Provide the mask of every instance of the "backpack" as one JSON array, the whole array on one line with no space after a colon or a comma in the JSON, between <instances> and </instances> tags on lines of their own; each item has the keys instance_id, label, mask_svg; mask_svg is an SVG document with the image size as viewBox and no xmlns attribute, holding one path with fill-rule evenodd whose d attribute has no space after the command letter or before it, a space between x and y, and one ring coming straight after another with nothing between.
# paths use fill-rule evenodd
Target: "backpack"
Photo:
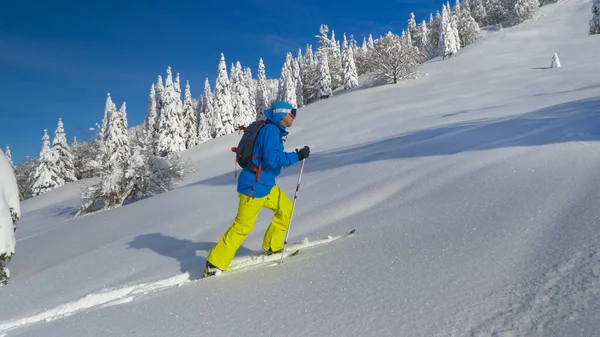
<instances>
[{"instance_id":1,"label":"backpack","mask_svg":"<svg viewBox=\"0 0 600 337\"><path fill-rule=\"evenodd\" d=\"M251 160L261 156L260 153L253 157L252 155L255 141L262 127L266 125L268 121L262 120L254 122L246 127L241 127L237 130L244 132L239 142L237 147L232 147L230 151L235 152L236 159L235 162L242 168L248 168L259 176L261 165L257 166ZM235 175L237 178L237 165Z\"/></svg>"}]
</instances>

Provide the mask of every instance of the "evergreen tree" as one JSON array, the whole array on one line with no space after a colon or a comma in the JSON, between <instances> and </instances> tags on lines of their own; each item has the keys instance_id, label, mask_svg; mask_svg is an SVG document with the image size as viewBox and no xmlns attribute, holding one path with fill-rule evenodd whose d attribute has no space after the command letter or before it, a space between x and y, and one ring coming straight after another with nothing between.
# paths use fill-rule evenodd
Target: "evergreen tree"
<instances>
[{"instance_id":1,"label":"evergreen tree","mask_svg":"<svg viewBox=\"0 0 600 337\"><path fill-rule=\"evenodd\" d=\"M174 82L173 86L175 91L176 113L175 112L177 129L179 132L179 136L176 138L182 141L179 145L180 149L185 149L185 123L183 113L183 106L181 85L180 78L180 73L177 73Z\"/></svg>"},{"instance_id":2,"label":"evergreen tree","mask_svg":"<svg viewBox=\"0 0 600 337\"><path fill-rule=\"evenodd\" d=\"M64 184L64 181L59 177L56 165L56 160L51 151L49 137L46 128L44 131L43 142L39 157L39 162L33 177L32 196L36 196L47 192Z\"/></svg>"},{"instance_id":3,"label":"evergreen tree","mask_svg":"<svg viewBox=\"0 0 600 337\"><path fill-rule=\"evenodd\" d=\"M332 79L332 89L338 88L344 85L343 80L343 67L341 57L341 50L339 41L336 40L334 31L332 30L331 38L329 41L329 45L327 49L328 55L328 61L331 79Z\"/></svg>"},{"instance_id":4,"label":"evergreen tree","mask_svg":"<svg viewBox=\"0 0 600 337\"><path fill-rule=\"evenodd\" d=\"M333 94L331 86L331 77L329 71L327 51L324 49L322 49L317 52L317 56L319 64L319 78L317 90L317 98L322 99L331 97Z\"/></svg>"},{"instance_id":5,"label":"evergreen tree","mask_svg":"<svg viewBox=\"0 0 600 337\"><path fill-rule=\"evenodd\" d=\"M193 105L190 85L189 80L186 83L182 113L184 121L184 132L185 140L184 138L185 148L188 149L198 145L198 125L196 113Z\"/></svg>"},{"instance_id":6,"label":"evergreen tree","mask_svg":"<svg viewBox=\"0 0 600 337\"><path fill-rule=\"evenodd\" d=\"M485 25L493 25L500 24L504 21L510 18L510 13L509 15L508 7L505 3L506 0L483 0L483 6L485 7L486 15L486 21Z\"/></svg>"},{"instance_id":7,"label":"evergreen tree","mask_svg":"<svg viewBox=\"0 0 600 337\"><path fill-rule=\"evenodd\" d=\"M304 106L303 87L303 86L300 67L298 60L292 60L293 70L293 76L295 92L296 99L295 99L297 108Z\"/></svg>"},{"instance_id":8,"label":"evergreen tree","mask_svg":"<svg viewBox=\"0 0 600 337\"><path fill-rule=\"evenodd\" d=\"M261 120L265 119L264 111L269 105L267 97L267 82L264 63L262 58L260 58L258 68L257 80L256 91L256 105L257 119Z\"/></svg>"},{"instance_id":9,"label":"evergreen tree","mask_svg":"<svg viewBox=\"0 0 600 337\"><path fill-rule=\"evenodd\" d=\"M480 27L484 25L487 20L487 14L482 0L470 0L469 5L469 10L471 15Z\"/></svg>"},{"instance_id":10,"label":"evergreen tree","mask_svg":"<svg viewBox=\"0 0 600 337\"><path fill-rule=\"evenodd\" d=\"M104 117L102 123L100 134L100 138L103 142L105 140L109 131L108 129L110 124L110 120L112 117L112 115L117 113L116 105L114 103L111 98L111 97L110 93L107 93L107 97L105 107L104 113Z\"/></svg>"},{"instance_id":11,"label":"evergreen tree","mask_svg":"<svg viewBox=\"0 0 600 337\"><path fill-rule=\"evenodd\" d=\"M173 81L171 67L169 66L167 70L167 76L165 83L162 100L164 105L159 120L159 133L157 145L157 154L164 157L171 153L184 150L185 148L185 144L182 132L182 123L180 123L179 103L180 99Z\"/></svg>"},{"instance_id":12,"label":"evergreen tree","mask_svg":"<svg viewBox=\"0 0 600 337\"><path fill-rule=\"evenodd\" d=\"M152 134L152 138L154 139L153 145L155 154L158 153L160 130L160 121L164 108L164 87L162 77L161 75L158 75L157 82L155 88L156 108L157 114L154 125L154 130Z\"/></svg>"},{"instance_id":13,"label":"evergreen tree","mask_svg":"<svg viewBox=\"0 0 600 337\"><path fill-rule=\"evenodd\" d=\"M249 90L246 84L246 80L239 60L232 71L232 94L234 105L234 119L235 123L233 127L237 128L248 125L254 121L252 110L254 110L254 104L250 102Z\"/></svg>"},{"instance_id":14,"label":"evergreen tree","mask_svg":"<svg viewBox=\"0 0 600 337\"><path fill-rule=\"evenodd\" d=\"M451 57L458 52L458 48L455 34L454 29L452 22L453 22L452 16L449 10L444 3L443 7L441 20L440 27L439 42L438 49L441 54L444 58Z\"/></svg>"},{"instance_id":15,"label":"evergreen tree","mask_svg":"<svg viewBox=\"0 0 600 337\"><path fill-rule=\"evenodd\" d=\"M201 106L201 110L199 114L198 123L198 137L200 142L204 142L216 136L214 129L214 106L213 95L208 78L206 78L205 83L204 91L202 97L202 103L198 106Z\"/></svg>"},{"instance_id":16,"label":"evergreen tree","mask_svg":"<svg viewBox=\"0 0 600 337\"><path fill-rule=\"evenodd\" d=\"M293 72L292 54L288 52L286 56L285 62L282 68L281 74L279 80L278 94L277 97L278 100L287 102L293 106L296 106L296 89Z\"/></svg>"},{"instance_id":17,"label":"evergreen tree","mask_svg":"<svg viewBox=\"0 0 600 337\"><path fill-rule=\"evenodd\" d=\"M214 102L215 109L214 113L215 119L215 127L216 137L220 137L234 132L233 109L231 94L230 84L227 72L224 54L222 52L218 68L218 74L215 87L215 97L214 95L215 103Z\"/></svg>"},{"instance_id":18,"label":"evergreen tree","mask_svg":"<svg viewBox=\"0 0 600 337\"><path fill-rule=\"evenodd\" d=\"M411 36L408 32L402 31L401 40L401 46L400 55L402 63L403 75L402 77L408 77L412 75L414 71L424 59L424 55L420 53L418 47L414 46L412 41Z\"/></svg>"},{"instance_id":19,"label":"evergreen tree","mask_svg":"<svg viewBox=\"0 0 600 337\"><path fill-rule=\"evenodd\" d=\"M248 89L248 103L247 109L249 115L248 119L251 121L255 121L257 117L256 108L256 93L257 89L256 82L252 77L252 72L250 67L246 67L244 71L244 78L246 86Z\"/></svg>"},{"instance_id":20,"label":"evergreen tree","mask_svg":"<svg viewBox=\"0 0 600 337\"><path fill-rule=\"evenodd\" d=\"M56 165L58 177L66 182L76 181L77 179L75 175L74 158L68 145L63 123L61 119L59 118L57 127L55 131L55 136L52 145L52 154L56 161Z\"/></svg>"},{"instance_id":21,"label":"evergreen tree","mask_svg":"<svg viewBox=\"0 0 600 337\"><path fill-rule=\"evenodd\" d=\"M441 35L440 35L442 28L442 17L439 11L436 11L436 16L430 15L430 21L428 25L428 38L430 49L430 57L434 57L442 54L439 48Z\"/></svg>"},{"instance_id":22,"label":"evergreen tree","mask_svg":"<svg viewBox=\"0 0 600 337\"><path fill-rule=\"evenodd\" d=\"M344 35L342 49L342 57L344 68L344 89L347 90L352 89L358 86L358 76L355 63L354 58L353 48L349 46L345 34Z\"/></svg>"},{"instance_id":23,"label":"evergreen tree","mask_svg":"<svg viewBox=\"0 0 600 337\"><path fill-rule=\"evenodd\" d=\"M411 11L407 26L408 30L409 33L413 42L417 40L417 37L419 33L415 19L415 15Z\"/></svg>"},{"instance_id":24,"label":"evergreen tree","mask_svg":"<svg viewBox=\"0 0 600 337\"><path fill-rule=\"evenodd\" d=\"M354 45L354 53L355 63L358 75L366 74L370 70L369 66L370 60L370 50L368 49L366 37L363 37L363 41L361 47L358 47L355 40L354 43L349 43L349 47L350 46Z\"/></svg>"},{"instance_id":25,"label":"evergreen tree","mask_svg":"<svg viewBox=\"0 0 600 337\"><path fill-rule=\"evenodd\" d=\"M515 24L519 24L529 19L531 19L539 7L539 0L515 0L515 3L513 9L512 22Z\"/></svg>"},{"instance_id":26,"label":"evergreen tree","mask_svg":"<svg viewBox=\"0 0 600 337\"><path fill-rule=\"evenodd\" d=\"M480 39L482 35L479 24L476 21L472 16L470 11L464 5L459 8L459 25L458 29L461 43L463 47L473 43Z\"/></svg>"},{"instance_id":27,"label":"evergreen tree","mask_svg":"<svg viewBox=\"0 0 600 337\"><path fill-rule=\"evenodd\" d=\"M122 165L122 163L128 159L130 153L129 146L129 139L126 127L127 124L125 120L127 118L126 113L126 105L124 101L121 107L120 111L112 114L109 120L108 132L103 144L103 166L110 170Z\"/></svg>"},{"instance_id":28,"label":"evergreen tree","mask_svg":"<svg viewBox=\"0 0 600 337\"><path fill-rule=\"evenodd\" d=\"M455 10L453 10L452 11L448 0L446 7L450 15L450 19L451 33L453 34L453 38L455 42L457 51L461 49L461 43L459 31L458 26L459 28L460 22L460 4L458 0L457 1Z\"/></svg>"},{"instance_id":29,"label":"evergreen tree","mask_svg":"<svg viewBox=\"0 0 600 337\"><path fill-rule=\"evenodd\" d=\"M317 95L318 91L318 85L320 77L320 73L319 62L315 60L312 49L312 45L307 45L304 57L303 58L303 68L301 74L302 89L303 103L306 104L310 103L318 99Z\"/></svg>"},{"instance_id":30,"label":"evergreen tree","mask_svg":"<svg viewBox=\"0 0 600 337\"><path fill-rule=\"evenodd\" d=\"M146 118L144 122L144 128L149 136L154 134L155 125L157 122L158 113L157 115L157 103L156 96L155 87L154 83L152 83L148 102L147 107L147 114Z\"/></svg>"},{"instance_id":31,"label":"evergreen tree","mask_svg":"<svg viewBox=\"0 0 600 337\"><path fill-rule=\"evenodd\" d=\"M600 34L600 0L594 0L592 6L591 11L593 15L590 21L590 25L589 34L591 35Z\"/></svg>"},{"instance_id":32,"label":"evergreen tree","mask_svg":"<svg viewBox=\"0 0 600 337\"><path fill-rule=\"evenodd\" d=\"M242 81L242 73L240 68L239 73L234 63L232 63L230 69L229 75L231 92L231 99L233 111L233 125L236 130L241 126L241 110L242 110L240 101L241 101L240 93L241 87L240 89L238 82Z\"/></svg>"},{"instance_id":33,"label":"evergreen tree","mask_svg":"<svg viewBox=\"0 0 600 337\"><path fill-rule=\"evenodd\" d=\"M11 149L10 151L9 145L6 145L6 149L5 154L7 159L9 163L13 169L15 168L14 164L12 160L11 153Z\"/></svg>"},{"instance_id":34,"label":"evergreen tree","mask_svg":"<svg viewBox=\"0 0 600 337\"><path fill-rule=\"evenodd\" d=\"M432 55L432 51L429 42L428 38L429 34L427 25L424 19L420 25L419 23L417 36L415 41L413 41L415 46L416 46L423 57L421 61L423 62L429 59Z\"/></svg>"}]
</instances>

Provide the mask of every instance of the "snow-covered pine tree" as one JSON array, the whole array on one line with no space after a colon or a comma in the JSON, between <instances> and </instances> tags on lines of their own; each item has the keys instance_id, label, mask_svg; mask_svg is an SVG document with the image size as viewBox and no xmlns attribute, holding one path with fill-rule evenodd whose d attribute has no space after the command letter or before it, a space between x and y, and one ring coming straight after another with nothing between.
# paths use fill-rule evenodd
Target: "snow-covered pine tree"
<instances>
[{"instance_id":1,"label":"snow-covered pine tree","mask_svg":"<svg viewBox=\"0 0 600 337\"><path fill-rule=\"evenodd\" d=\"M331 97L333 94L331 86L331 77L329 71L327 50L322 48L317 52L317 56L319 64L319 79L317 89L317 98L322 99Z\"/></svg>"},{"instance_id":2,"label":"snow-covered pine tree","mask_svg":"<svg viewBox=\"0 0 600 337\"><path fill-rule=\"evenodd\" d=\"M470 14L480 27L484 25L487 20L487 16L485 8L482 0L469 0L469 6Z\"/></svg>"},{"instance_id":3,"label":"snow-covered pine tree","mask_svg":"<svg viewBox=\"0 0 600 337\"><path fill-rule=\"evenodd\" d=\"M164 102L163 98L164 92L164 87L162 77L161 75L158 75L157 80L155 87L156 109L157 114L154 125L154 130L151 135L154 140L153 145L155 154L158 150L158 143L160 132L160 123L161 115L163 111L164 107Z\"/></svg>"},{"instance_id":4,"label":"snow-covered pine tree","mask_svg":"<svg viewBox=\"0 0 600 337\"><path fill-rule=\"evenodd\" d=\"M248 118L249 121L254 121L257 119L256 106L256 92L257 88L256 81L252 77L252 72L250 67L246 67L244 70L244 78L246 86L248 89L248 100L247 104Z\"/></svg>"},{"instance_id":5,"label":"snow-covered pine tree","mask_svg":"<svg viewBox=\"0 0 600 337\"><path fill-rule=\"evenodd\" d=\"M590 24L589 35L593 35L600 34L600 0L594 0L592 6L591 10L592 14L592 17L589 23Z\"/></svg>"},{"instance_id":6,"label":"snow-covered pine tree","mask_svg":"<svg viewBox=\"0 0 600 337\"><path fill-rule=\"evenodd\" d=\"M511 17L509 11L513 11L508 6L509 2L504 2L507 0L483 0L483 6L485 7L486 15L486 21L485 25L493 25L500 24Z\"/></svg>"},{"instance_id":7,"label":"snow-covered pine tree","mask_svg":"<svg viewBox=\"0 0 600 337\"><path fill-rule=\"evenodd\" d=\"M234 119L235 123L233 127L237 128L251 124L254 120L252 112L254 110L253 105L250 101L249 90L246 84L246 80L242 68L241 63L238 61L235 66L235 68L232 72L232 97L235 98L234 103L235 103L234 110Z\"/></svg>"},{"instance_id":8,"label":"snow-covered pine tree","mask_svg":"<svg viewBox=\"0 0 600 337\"><path fill-rule=\"evenodd\" d=\"M287 102L293 106L296 106L296 87L294 79L294 73L292 61L292 55L289 51L286 55L286 59L282 68L281 74L279 79L279 83L277 99L280 101L284 101Z\"/></svg>"},{"instance_id":9,"label":"snow-covered pine tree","mask_svg":"<svg viewBox=\"0 0 600 337\"><path fill-rule=\"evenodd\" d=\"M414 13L410 12L410 17L407 24L408 33L411 35L411 39L413 42L417 40L418 33L417 23L416 25L415 17Z\"/></svg>"},{"instance_id":10,"label":"snow-covered pine tree","mask_svg":"<svg viewBox=\"0 0 600 337\"><path fill-rule=\"evenodd\" d=\"M241 112L241 100L240 91L242 90L239 86L238 82L242 81L242 76L241 69L236 68L235 64L232 62L230 69L229 75L231 92L231 99L233 110L233 125L236 130L241 126L242 121L240 110Z\"/></svg>"},{"instance_id":11,"label":"snow-covered pine tree","mask_svg":"<svg viewBox=\"0 0 600 337\"><path fill-rule=\"evenodd\" d=\"M438 49L443 58L451 57L458 52L456 37L453 28L452 21L452 17L449 9L443 4L442 16L441 17L439 39Z\"/></svg>"},{"instance_id":12,"label":"snow-covered pine tree","mask_svg":"<svg viewBox=\"0 0 600 337\"><path fill-rule=\"evenodd\" d=\"M515 24L519 24L529 19L531 19L539 7L539 0L515 0L513 8L511 21Z\"/></svg>"},{"instance_id":13,"label":"snow-covered pine tree","mask_svg":"<svg viewBox=\"0 0 600 337\"><path fill-rule=\"evenodd\" d=\"M215 103L214 102L215 129L216 137L220 137L234 132L233 109L230 84L227 71L224 54L222 52L218 68L218 74L215 86L215 97L214 95Z\"/></svg>"},{"instance_id":14,"label":"snow-covered pine tree","mask_svg":"<svg viewBox=\"0 0 600 337\"><path fill-rule=\"evenodd\" d=\"M442 54L440 50L439 51L440 39L441 38L440 34L442 27L442 17L438 9L436 13L435 17L430 14L430 21L428 25L428 38L430 49L430 57L434 57Z\"/></svg>"},{"instance_id":15,"label":"snow-covered pine tree","mask_svg":"<svg viewBox=\"0 0 600 337\"><path fill-rule=\"evenodd\" d=\"M215 137L216 135L214 132L214 124L215 120L214 115L214 106L213 95L208 78L206 78L205 83L204 91L202 97L202 103L199 105L201 108L198 119L198 134L199 142L204 142Z\"/></svg>"},{"instance_id":16,"label":"snow-covered pine tree","mask_svg":"<svg viewBox=\"0 0 600 337\"><path fill-rule=\"evenodd\" d=\"M255 107L257 114L257 119L262 120L266 118L264 114L264 110L268 107L269 104L267 100L267 82L265 68L262 57L261 57L259 61L257 77Z\"/></svg>"},{"instance_id":17,"label":"snow-covered pine tree","mask_svg":"<svg viewBox=\"0 0 600 337\"><path fill-rule=\"evenodd\" d=\"M188 149L198 145L198 125L196 113L192 100L192 96L191 91L189 80L186 83L182 113L184 121L184 132L185 140L184 138L185 148Z\"/></svg>"},{"instance_id":18,"label":"snow-covered pine tree","mask_svg":"<svg viewBox=\"0 0 600 337\"><path fill-rule=\"evenodd\" d=\"M424 60L424 56L414 44L411 40L411 36L408 32L402 31L401 40L401 59L403 62L403 72L404 74L402 78L406 78L412 76L417 68Z\"/></svg>"},{"instance_id":19,"label":"snow-covered pine tree","mask_svg":"<svg viewBox=\"0 0 600 337\"><path fill-rule=\"evenodd\" d=\"M156 94L155 87L154 83L152 83L149 97L147 107L147 114L146 118L144 122L144 128L147 135L150 139L154 140L155 130L155 125L158 119L157 104Z\"/></svg>"},{"instance_id":20,"label":"snow-covered pine tree","mask_svg":"<svg viewBox=\"0 0 600 337\"><path fill-rule=\"evenodd\" d=\"M456 10L451 10L450 4L448 0L446 6L450 15L450 19L451 31L454 36L454 40L456 44L456 47L457 51L461 49L461 43L459 31L460 17L460 4L458 0L456 2Z\"/></svg>"},{"instance_id":21,"label":"snow-covered pine tree","mask_svg":"<svg viewBox=\"0 0 600 337\"><path fill-rule=\"evenodd\" d=\"M110 124L110 120L112 117L112 115L117 113L117 111L116 106L112 100L111 95L110 93L107 93L107 97L105 107L104 113L104 117L102 123L100 134L100 138L103 142L107 136L108 130Z\"/></svg>"},{"instance_id":22,"label":"snow-covered pine tree","mask_svg":"<svg viewBox=\"0 0 600 337\"><path fill-rule=\"evenodd\" d=\"M421 24L418 25L417 32L416 41L413 41L415 46L417 47L419 51L422 56L422 62L424 62L430 58L432 54L428 39L428 28L425 20L423 20Z\"/></svg>"},{"instance_id":23,"label":"snow-covered pine tree","mask_svg":"<svg viewBox=\"0 0 600 337\"><path fill-rule=\"evenodd\" d=\"M267 101L269 106L270 106L272 102L276 100L278 91L279 84L278 83L278 79L268 79L267 82Z\"/></svg>"},{"instance_id":24,"label":"snow-covered pine tree","mask_svg":"<svg viewBox=\"0 0 600 337\"><path fill-rule=\"evenodd\" d=\"M103 167L105 167L109 170L119 167L129 158L130 153L128 132L126 128L126 106L124 101L119 112L112 114L109 121L108 132L103 144Z\"/></svg>"},{"instance_id":25,"label":"snow-covered pine tree","mask_svg":"<svg viewBox=\"0 0 600 337\"><path fill-rule=\"evenodd\" d=\"M312 45L307 45L303 59L304 63L303 69L301 73L302 88L303 94L303 103L308 104L317 100L318 86L320 75L320 70L318 61L315 60L312 49Z\"/></svg>"},{"instance_id":26,"label":"snow-covered pine tree","mask_svg":"<svg viewBox=\"0 0 600 337\"><path fill-rule=\"evenodd\" d=\"M354 48L353 52L358 76L365 74L369 71L369 50L368 50L366 37L363 37L363 41L361 46L359 47L356 41L354 41ZM353 44L349 43L349 47Z\"/></svg>"},{"instance_id":27,"label":"snow-covered pine tree","mask_svg":"<svg viewBox=\"0 0 600 337\"><path fill-rule=\"evenodd\" d=\"M182 129L179 117L179 104L180 98L177 93L175 86L173 82L171 67L167 67L167 77L165 81L165 85L162 99L164 106L160 115L159 124L159 132L157 147L157 154L160 156L166 156L171 153L181 151L185 149L184 141L181 130Z\"/></svg>"},{"instance_id":28,"label":"snow-covered pine tree","mask_svg":"<svg viewBox=\"0 0 600 337\"><path fill-rule=\"evenodd\" d=\"M322 48L327 48L329 45L329 40L328 35L329 29L328 25L322 24L321 23L319 30L319 35L314 36L317 37L318 41L318 45L317 50L318 51Z\"/></svg>"},{"instance_id":29,"label":"snow-covered pine tree","mask_svg":"<svg viewBox=\"0 0 600 337\"><path fill-rule=\"evenodd\" d=\"M345 32L343 36L342 53L342 59L344 67L344 89L349 90L354 88L358 86L358 77L354 60L353 48L349 46L347 40Z\"/></svg>"},{"instance_id":30,"label":"snow-covered pine tree","mask_svg":"<svg viewBox=\"0 0 600 337\"><path fill-rule=\"evenodd\" d=\"M175 90L177 107L175 116L177 117L177 121L179 133L179 137L177 138L181 140L181 142L179 145L181 149L185 149L185 124L183 114L183 105L181 85L180 78L180 74L179 71L176 75L173 86Z\"/></svg>"},{"instance_id":31,"label":"snow-covered pine tree","mask_svg":"<svg viewBox=\"0 0 600 337\"><path fill-rule=\"evenodd\" d=\"M460 8L459 14L460 16L458 29L461 43L463 47L473 43L480 39L482 35L479 24L476 21L471 15L471 12L465 7L463 2L463 4Z\"/></svg>"},{"instance_id":32,"label":"snow-covered pine tree","mask_svg":"<svg viewBox=\"0 0 600 337\"><path fill-rule=\"evenodd\" d=\"M40 152L38 164L33 179L34 182L32 188L32 196L36 196L47 192L64 184L64 180L61 179L58 174L58 170L56 166L56 159L53 154L50 147L50 139L47 132L47 129L44 129L44 135L42 139L43 143Z\"/></svg>"},{"instance_id":33,"label":"snow-covered pine tree","mask_svg":"<svg viewBox=\"0 0 600 337\"><path fill-rule=\"evenodd\" d=\"M332 89L338 88L344 85L343 80L343 67L341 57L341 53L340 42L335 39L335 34L332 29L331 38L329 41L329 46L327 47L329 68L332 81Z\"/></svg>"},{"instance_id":34,"label":"snow-covered pine tree","mask_svg":"<svg viewBox=\"0 0 600 337\"><path fill-rule=\"evenodd\" d=\"M299 108L305 105L304 103L303 90L303 86L301 74L300 67L298 60L294 59L292 62L294 86L296 99L295 98L296 103L295 107Z\"/></svg>"},{"instance_id":35,"label":"snow-covered pine tree","mask_svg":"<svg viewBox=\"0 0 600 337\"><path fill-rule=\"evenodd\" d=\"M6 149L5 154L8 161L10 165L13 169L15 168L14 164L12 160L11 151L8 144L7 146L6 144Z\"/></svg>"},{"instance_id":36,"label":"snow-covered pine tree","mask_svg":"<svg viewBox=\"0 0 600 337\"><path fill-rule=\"evenodd\" d=\"M74 162L74 158L68 145L63 123L60 117L59 119L52 145L52 149L53 155L56 161L57 173L60 178L66 182L76 181L77 179L75 175Z\"/></svg>"}]
</instances>

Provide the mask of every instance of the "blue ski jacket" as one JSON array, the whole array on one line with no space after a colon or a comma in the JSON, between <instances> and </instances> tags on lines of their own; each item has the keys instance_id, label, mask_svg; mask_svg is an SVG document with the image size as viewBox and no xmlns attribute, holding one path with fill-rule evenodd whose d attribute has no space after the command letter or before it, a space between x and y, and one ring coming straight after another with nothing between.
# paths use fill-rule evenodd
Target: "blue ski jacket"
<instances>
[{"instance_id":1,"label":"blue ski jacket","mask_svg":"<svg viewBox=\"0 0 600 337\"><path fill-rule=\"evenodd\" d=\"M282 167L288 167L298 162L298 155L294 152L284 152L283 139L288 133L285 127L279 124L286 114L279 109L274 110L278 112L273 112L273 109L266 109L264 112L268 122L260 131L256 138L252 155L254 164L261 167L259 176L248 169L243 169L238 178L237 191L242 194L257 198L261 198L267 196L275 184L275 178L280 175Z\"/></svg>"}]
</instances>

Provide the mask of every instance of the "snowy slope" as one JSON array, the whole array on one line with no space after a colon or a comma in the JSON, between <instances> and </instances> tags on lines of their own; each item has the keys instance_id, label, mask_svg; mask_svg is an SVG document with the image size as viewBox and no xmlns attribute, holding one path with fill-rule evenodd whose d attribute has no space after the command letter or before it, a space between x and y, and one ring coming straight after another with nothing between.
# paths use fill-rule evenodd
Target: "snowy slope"
<instances>
[{"instance_id":1,"label":"snowy slope","mask_svg":"<svg viewBox=\"0 0 600 337\"><path fill-rule=\"evenodd\" d=\"M272 336L596 336L600 327L600 238L598 234L600 189L600 94L598 37L586 35L592 1L566 0L542 8L535 19L500 32L486 32L486 37L449 60L432 60L421 69L429 75L421 80L346 93L301 109L286 145L288 149L310 144L312 156L307 160L290 238L294 243L307 236L310 241L358 229L355 236L308 249L280 266L239 272L212 279L199 279L206 254L233 218L237 205L231 148L240 137L232 134L184 152L197 168L178 189L122 208L71 219L78 200L79 181L23 203L15 260L11 263L11 285L0 288L0 334L11 336ZM238 255L258 251L271 212L264 210ZM300 166L287 168L278 182L292 197ZM556 51L564 67L547 70Z\"/></svg>"}]
</instances>

